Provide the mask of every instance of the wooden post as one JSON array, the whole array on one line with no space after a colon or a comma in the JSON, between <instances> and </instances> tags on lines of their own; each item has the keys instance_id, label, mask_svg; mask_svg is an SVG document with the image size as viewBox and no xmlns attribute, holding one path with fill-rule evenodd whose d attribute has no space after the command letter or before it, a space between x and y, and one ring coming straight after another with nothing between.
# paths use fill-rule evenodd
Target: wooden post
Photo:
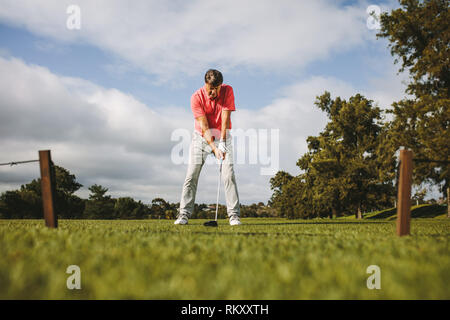
<instances>
[{"instance_id":1,"label":"wooden post","mask_svg":"<svg viewBox=\"0 0 450 320\"><path fill-rule=\"evenodd\" d=\"M54 174L52 174L53 168L53 164L51 158L50 150L39 150L39 157L41 176L41 189L43 205L44 215L45 222L47 227L52 228L57 228L57 219L55 209L55 187Z\"/></svg>"},{"instance_id":2,"label":"wooden post","mask_svg":"<svg viewBox=\"0 0 450 320\"><path fill-rule=\"evenodd\" d=\"M450 187L447 187L447 217L450 218Z\"/></svg>"},{"instance_id":3,"label":"wooden post","mask_svg":"<svg viewBox=\"0 0 450 320\"><path fill-rule=\"evenodd\" d=\"M412 171L412 162L413 152L410 150L400 150L400 168L399 179L397 209L397 235L399 236L410 235L410 219L411 197Z\"/></svg>"}]
</instances>

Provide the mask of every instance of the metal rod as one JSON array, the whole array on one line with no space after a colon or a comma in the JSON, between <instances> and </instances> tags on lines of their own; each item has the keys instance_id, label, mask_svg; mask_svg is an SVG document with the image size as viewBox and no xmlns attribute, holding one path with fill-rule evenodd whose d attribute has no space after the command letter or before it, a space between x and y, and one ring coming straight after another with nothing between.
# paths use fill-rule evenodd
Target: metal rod
<instances>
[{"instance_id":1,"label":"metal rod","mask_svg":"<svg viewBox=\"0 0 450 320\"><path fill-rule=\"evenodd\" d=\"M217 195L216 208L215 217L215 221L217 221L218 209L219 197L220 189L221 179L222 163L222 158L220 161L219 175L218 188Z\"/></svg>"},{"instance_id":2,"label":"metal rod","mask_svg":"<svg viewBox=\"0 0 450 320\"><path fill-rule=\"evenodd\" d=\"M35 162L39 162L41 160L29 160L25 161L17 161L6 163L0 163L0 166L9 165L13 166L14 165L25 163Z\"/></svg>"}]
</instances>

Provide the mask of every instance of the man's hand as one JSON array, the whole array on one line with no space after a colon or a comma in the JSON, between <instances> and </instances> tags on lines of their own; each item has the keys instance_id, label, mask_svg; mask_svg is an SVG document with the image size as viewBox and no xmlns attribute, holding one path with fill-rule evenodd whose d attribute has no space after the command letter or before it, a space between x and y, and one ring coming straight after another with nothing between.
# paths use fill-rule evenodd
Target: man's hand
<instances>
[{"instance_id":1,"label":"man's hand","mask_svg":"<svg viewBox=\"0 0 450 320\"><path fill-rule=\"evenodd\" d=\"M230 111L225 110L221 112L224 117L222 121L223 126L222 128L221 135L222 137L217 148L214 143L214 138L211 133L209 127L206 116L201 116L196 118L200 125L204 137L208 144L211 148L217 159L221 160L225 160L225 155L228 151L226 147L225 139L227 124L229 117Z\"/></svg>"},{"instance_id":2,"label":"man's hand","mask_svg":"<svg viewBox=\"0 0 450 320\"><path fill-rule=\"evenodd\" d=\"M223 152L218 148L214 148L213 151L215 155L216 158L220 160L223 160L225 157L225 153Z\"/></svg>"},{"instance_id":3,"label":"man's hand","mask_svg":"<svg viewBox=\"0 0 450 320\"><path fill-rule=\"evenodd\" d=\"M227 149L225 140L221 139L219 143L218 148L223 154L223 157L225 157L225 155L228 151L228 149Z\"/></svg>"}]
</instances>

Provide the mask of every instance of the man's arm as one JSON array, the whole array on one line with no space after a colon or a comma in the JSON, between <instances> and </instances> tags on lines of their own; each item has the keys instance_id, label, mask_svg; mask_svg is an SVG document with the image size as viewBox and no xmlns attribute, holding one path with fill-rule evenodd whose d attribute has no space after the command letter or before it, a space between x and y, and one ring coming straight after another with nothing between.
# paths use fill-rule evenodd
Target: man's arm
<instances>
[{"instance_id":1,"label":"man's arm","mask_svg":"<svg viewBox=\"0 0 450 320\"><path fill-rule=\"evenodd\" d=\"M223 157L222 153L215 145L211 134L206 116L201 116L194 119L199 122L202 132L203 136L207 142L211 147L213 152L216 156L217 158L221 158Z\"/></svg>"},{"instance_id":2,"label":"man's arm","mask_svg":"<svg viewBox=\"0 0 450 320\"><path fill-rule=\"evenodd\" d=\"M229 123L231 112L230 110L222 110L222 114L221 116L222 120L221 127L221 141L226 141L226 130L229 129Z\"/></svg>"}]
</instances>

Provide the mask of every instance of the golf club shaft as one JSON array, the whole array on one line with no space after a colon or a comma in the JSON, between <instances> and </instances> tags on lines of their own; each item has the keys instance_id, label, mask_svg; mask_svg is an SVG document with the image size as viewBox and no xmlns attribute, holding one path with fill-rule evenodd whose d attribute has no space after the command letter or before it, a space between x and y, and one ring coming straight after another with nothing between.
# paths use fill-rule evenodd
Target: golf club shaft
<instances>
[{"instance_id":1,"label":"golf club shaft","mask_svg":"<svg viewBox=\"0 0 450 320\"><path fill-rule=\"evenodd\" d=\"M220 163L219 173L218 186L217 197L216 206L215 221L217 221L218 209L219 196L220 190L221 177L222 165L222 160L221 158Z\"/></svg>"}]
</instances>

